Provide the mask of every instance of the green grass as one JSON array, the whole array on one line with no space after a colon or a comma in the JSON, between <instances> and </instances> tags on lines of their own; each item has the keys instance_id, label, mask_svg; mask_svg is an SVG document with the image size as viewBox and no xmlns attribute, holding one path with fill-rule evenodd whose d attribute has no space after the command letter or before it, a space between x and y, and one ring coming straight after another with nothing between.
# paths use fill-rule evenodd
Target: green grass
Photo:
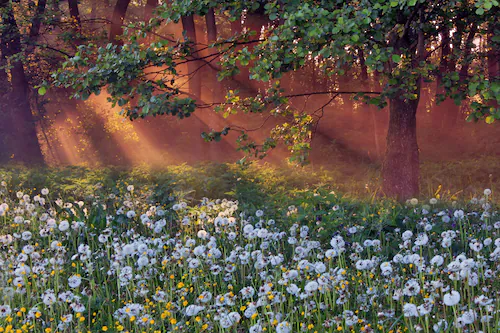
<instances>
[{"instance_id":1,"label":"green grass","mask_svg":"<svg viewBox=\"0 0 500 333\"><path fill-rule=\"evenodd\" d=\"M6 166L0 169L0 177L8 182L9 188L20 187L34 190L49 186L56 195L69 198L89 195L95 192L98 185L115 190L128 183L154 191L156 200L160 203L165 202L171 194L187 199L198 200L204 197L215 198L230 198L239 200L247 205L261 206L266 203L273 202L282 203L299 191L322 189L326 191L334 191L351 199L371 202L383 199L379 170L372 166L351 166L340 163L336 166L295 168L286 165L274 166L266 164L253 164L245 168L235 164L202 163L195 165L180 165L168 166L162 169L155 169L145 166L130 168L113 167L91 168L80 166L73 166L53 168L31 168L19 166ZM441 199L466 201L477 195L481 195L484 188L491 188L494 194L500 189L496 178L500 173L500 164L496 157L484 157L460 162L424 163L421 167L421 198L437 197Z\"/></svg>"}]
</instances>

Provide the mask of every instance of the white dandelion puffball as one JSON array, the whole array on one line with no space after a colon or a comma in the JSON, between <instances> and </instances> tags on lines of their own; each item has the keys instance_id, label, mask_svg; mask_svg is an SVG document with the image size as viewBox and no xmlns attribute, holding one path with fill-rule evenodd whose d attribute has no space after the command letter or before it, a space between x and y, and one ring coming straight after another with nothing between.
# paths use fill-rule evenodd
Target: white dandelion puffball
<instances>
[{"instance_id":1,"label":"white dandelion puffball","mask_svg":"<svg viewBox=\"0 0 500 333\"><path fill-rule=\"evenodd\" d=\"M451 291L451 292L444 295L443 300L444 304L448 306L453 306L457 304L460 300L460 294L456 291Z\"/></svg>"}]
</instances>

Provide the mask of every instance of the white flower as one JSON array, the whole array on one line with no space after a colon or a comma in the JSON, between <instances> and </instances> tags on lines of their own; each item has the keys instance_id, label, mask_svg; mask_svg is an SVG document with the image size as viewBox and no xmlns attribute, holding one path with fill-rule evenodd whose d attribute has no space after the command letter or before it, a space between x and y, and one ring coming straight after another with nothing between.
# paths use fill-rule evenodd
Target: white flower
<instances>
[{"instance_id":1,"label":"white flower","mask_svg":"<svg viewBox=\"0 0 500 333\"><path fill-rule=\"evenodd\" d=\"M484 191L484 195L488 196L491 195L492 192L491 189L485 189Z\"/></svg>"},{"instance_id":2,"label":"white flower","mask_svg":"<svg viewBox=\"0 0 500 333\"><path fill-rule=\"evenodd\" d=\"M68 284L71 288L75 288L79 287L82 281L81 277L78 275L74 275L69 278L68 279Z\"/></svg>"},{"instance_id":3,"label":"white flower","mask_svg":"<svg viewBox=\"0 0 500 333\"><path fill-rule=\"evenodd\" d=\"M131 192L134 191L134 185L128 185L127 187L127 191Z\"/></svg>"},{"instance_id":4,"label":"white flower","mask_svg":"<svg viewBox=\"0 0 500 333\"><path fill-rule=\"evenodd\" d=\"M416 206L418 203L418 199L414 198L413 197L410 201L410 204L414 206Z\"/></svg>"},{"instance_id":5,"label":"white flower","mask_svg":"<svg viewBox=\"0 0 500 333\"><path fill-rule=\"evenodd\" d=\"M280 322L276 327L276 333L289 333L292 331L292 327L291 326L287 321L282 321L284 322Z\"/></svg>"},{"instance_id":6,"label":"white flower","mask_svg":"<svg viewBox=\"0 0 500 333\"><path fill-rule=\"evenodd\" d=\"M437 324L434 324L433 327L434 332L438 333L439 332L446 332L448 328L448 322L444 319L440 319Z\"/></svg>"},{"instance_id":7,"label":"white flower","mask_svg":"<svg viewBox=\"0 0 500 333\"><path fill-rule=\"evenodd\" d=\"M57 301L57 299L53 291L51 290L47 290L42 296L42 300L45 305L49 306L53 304Z\"/></svg>"},{"instance_id":8,"label":"white flower","mask_svg":"<svg viewBox=\"0 0 500 333\"><path fill-rule=\"evenodd\" d=\"M406 303L403 307L403 312L405 317L414 317L418 316L418 312L417 307L416 305L410 303Z\"/></svg>"},{"instance_id":9,"label":"white flower","mask_svg":"<svg viewBox=\"0 0 500 333\"><path fill-rule=\"evenodd\" d=\"M438 200L435 198L431 198L429 201L430 204L433 205L437 204Z\"/></svg>"},{"instance_id":10,"label":"white flower","mask_svg":"<svg viewBox=\"0 0 500 333\"><path fill-rule=\"evenodd\" d=\"M465 311L459 319L460 319L463 324L468 325L474 323L474 322L477 318L477 315L475 311L473 310L467 310L469 311Z\"/></svg>"},{"instance_id":11,"label":"white flower","mask_svg":"<svg viewBox=\"0 0 500 333\"><path fill-rule=\"evenodd\" d=\"M458 219L463 219L465 215L463 210L456 210L454 213L454 217Z\"/></svg>"},{"instance_id":12,"label":"white flower","mask_svg":"<svg viewBox=\"0 0 500 333\"><path fill-rule=\"evenodd\" d=\"M198 295L198 300L202 303L207 303L211 301L213 296L212 297L212 293L208 291L205 291L201 293L199 297Z\"/></svg>"},{"instance_id":13,"label":"white flower","mask_svg":"<svg viewBox=\"0 0 500 333\"><path fill-rule=\"evenodd\" d=\"M49 190L46 188L42 188L41 193L43 195L48 195L49 194Z\"/></svg>"},{"instance_id":14,"label":"white flower","mask_svg":"<svg viewBox=\"0 0 500 333\"><path fill-rule=\"evenodd\" d=\"M385 262L381 264L380 267L383 276L387 276L393 273L393 269L390 262Z\"/></svg>"},{"instance_id":15,"label":"white flower","mask_svg":"<svg viewBox=\"0 0 500 333\"><path fill-rule=\"evenodd\" d=\"M32 237L32 233L28 231L24 231L26 232L23 232L21 236L23 237L20 237L24 240L30 240Z\"/></svg>"},{"instance_id":16,"label":"white flower","mask_svg":"<svg viewBox=\"0 0 500 333\"><path fill-rule=\"evenodd\" d=\"M423 233L418 235L415 241L415 245L420 246L426 245L428 242L429 238L428 238L427 234Z\"/></svg>"},{"instance_id":17,"label":"white flower","mask_svg":"<svg viewBox=\"0 0 500 333\"><path fill-rule=\"evenodd\" d=\"M185 310L186 316L191 317L191 316L195 316L201 311L204 309L204 306L190 305L188 306L187 306Z\"/></svg>"},{"instance_id":18,"label":"white flower","mask_svg":"<svg viewBox=\"0 0 500 333\"><path fill-rule=\"evenodd\" d=\"M315 291L318 290L319 284L315 281L311 281L305 285L304 289L305 291L310 293Z\"/></svg>"},{"instance_id":19,"label":"white flower","mask_svg":"<svg viewBox=\"0 0 500 333\"><path fill-rule=\"evenodd\" d=\"M134 253L135 251L134 245L132 244L127 244L123 246L122 250L122 254L125 255L130 255Z\"/></svg>"},{"instance_id":20,"label":"white flower","mask_svg":"<svg viewBox=\"0 0 500 333\"><path fill-rule=\"evenodd\" d=\"M440 255L435 255L430 261L431 264L439 267L440 266L444 263L444 258Z\"/></svg>"},{"instance_id":21,"label":"white flower","mask_svg":"<svg viewBox=\"0 0 500 333\"><path fill-rule=\"evenodd\" d=\"M403 293L407 296L415 296L419 294L421 289L418 281L414 279L411 279L405 283L405 288L403 289Z\"/></svg>"},{"instance_id":22,"label":"white flower","mask_svg":"<svg viewBox=\"0 0 500 333\"><path fill-rule=\"evenodd\" d=\"M475 252L480 252L482 250L483 246L483 244L479 241L474 241L470 243L469 244L470 249L474 251Z\"/></svg>"},{"instance_id":23,"label":"white flower","mask_svg":"<svg viewBox=\"0 0 500 333\"><path fill-rule=\"evenodd\" d=\"M10 315L12 311L10 306L8 305L0 305L0 318L6 317Z\"/></svg>"},{"instance_id":24,"label":"white flower","mask_svg":"<svg viewBox=\"0 0 500 333\"><path fill-rule=\"evenodd\" d=\"M449 306L453 306L457 304L460 300L460 295L456 290L455 292L454 290L449 293L445 294L443 297L443 301L445 305Z\"/></svg>"},{"instance_id":25,"label":"white flower","mask_svg":"<svg viewBox=\"0 0 500 333\"><path fill-rule=\"evenodd\" d=\"M68 221L66 220L62 220L64 221L61 221L58 227L59 230L63 232L69 229L70 225Z\"/></svg>"},{"instance_id":26,"label":"white flower","mask_svg":"<svg viewBox=\"0 0 500 333\"><path fill-rule=\"evenodd\" d=\"M198 238L203 239L207 239L209 235L207 232L208 231L203 230L199 230L197 234Z\"/></svg>"},{"instance_id":27,"label":"white flower","mask_svg":"<svg viewBox=\"0 0 500 333\"><path fill-rule=\"evenodd\" d=\"M299 294L300 290L300 288L298 288L296 284L290 284L286 289L288 293L290 293L292 295L297 296Z\"/></svg>"},{"instance_id":28,"label":"white flower","mask_svg":"<svg viewBox=\"0 0 500 333\"><path fill-rule=\"evenodd\" d=\"M403 242L404 241L411 239L411 238L413 235L413 234L410 230L406 230L402 235Z\"/></svg>"},{"instance_id":29,"label":"white flower","mask_svg":"<svg viewBox=\"0 0 500 333\"><path fill-rule=\"evenodd\" d=\"M317 262L319 263L316 263L314 268L315 268L316 273L321 274L325 272L326 270L326 265L321 262Z\"/></svg>"},{"instance_id":30,"label":"white flower","mask_svg":"<svg viewBox=\"0 0 500 333\"><path fill-rule=\"evenodd\" d=\"M126 215L127 217L131 219L132 218L136 216L136 215L135 211L131 210L127 212Z\"/></svg>"}]
</instances>

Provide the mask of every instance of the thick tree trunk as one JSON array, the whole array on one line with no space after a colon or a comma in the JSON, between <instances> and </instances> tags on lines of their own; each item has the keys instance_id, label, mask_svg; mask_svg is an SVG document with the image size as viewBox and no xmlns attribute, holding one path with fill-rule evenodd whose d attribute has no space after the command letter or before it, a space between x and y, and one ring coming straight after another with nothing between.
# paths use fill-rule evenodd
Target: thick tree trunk
<instances>
[{"instance_id":1,"label":"thick tree trunk","mask_svg":"<svg viewBox=\"0 0 500 333\"><path fill-rule=\"evenodd\" d=\"M114 8L113 13L111 20L111 23L109 37L109 41L116 45L120 45L124 43L118 40L118 36L123 35L123 29L122 25L129 5L131 0L117 0L116 4Z\"/></svg>"},{"instance_id":2,"label":"thick tree trunk","mask_svg":"<svg viewBox=\"0 0 500 333\"><path fill-rule=\"evenodd\" d=\"M390 113L389 126L387 136L387 149L382 171L383 183L383 187L385 194L402 200L411 198L419 194L419 150L417 141L416 120L416 115L418 103L418 99L410 101L395 98L390 100Z\"/></svg>"},{"instance_id":3,"label":"thick tree trunk","mask_svg":"<svg viewBox=\"0 0 500 333\"><path fill-rule=\"evenodd\" d=\"M206 15L206 19L207 35L208 44L210 44L214 43L217 39L217 29L214 10L213 7L212 9L211 7Z\"/></svg>"},{"instance_id":4,"label":"thick tree trunk","mask_svg":"<svg viewBox=\"0 0 500 333\"><path fill-rule=\"evenodd\" d=\"M147 0L144 10L144 20L147 24L149 22L153 15L154 8L155 9L158 5L158 0Z\"/></svg>"},{"instance_id":5,"label":"thick tree trunk","mask_svg":"<svg viewBox=\"0 0 500 333\"><path fill-rule=\"evenodd\" d=\"M27 80L22 61L11 61L10 73L12 90L6 113L12 127L8 133L2 133L12 136L10 145L6 147L9 151L10 159L16 161L32 164L43 164L43 157L38 140L34 118L31 109L29 98L30 88ZM20 34L17 24L10 2L7 0L0 0L0 8L5 10L2 22L4 26L2 33L2 44L8 45L5 49L9 57L22 53Z\"/></svg>"},{"instance_id":6,"label":"thick tree trunk","mask_svg":"<svg viewBox=\"0 0 500 333\"><path fill-rule=\"evenodd\" d=\"M201 98L201 78L197 73L202 65L199 61L195 61L191 59L187 64L189 80L189 89L191 94L193 94L199 98ZM188 16L182 17L182 21L183 29L186 34L186 38L192 43L191 48L191 54L194 59L198 56L197 49L197 42L195 24L193 14Z\"/></svg>"},{"instance_id":7,"label":"thick tree trunk","mask_svg":"<svg viewBox=\"0 0 500 333\"><path fill-rule=\"evenodd\" d=\"M80 31L81 29L81 22L78 5L78 0L68 0L69 14L70 12L71 22L75 31Z\"/></svg>"}]
</instances>

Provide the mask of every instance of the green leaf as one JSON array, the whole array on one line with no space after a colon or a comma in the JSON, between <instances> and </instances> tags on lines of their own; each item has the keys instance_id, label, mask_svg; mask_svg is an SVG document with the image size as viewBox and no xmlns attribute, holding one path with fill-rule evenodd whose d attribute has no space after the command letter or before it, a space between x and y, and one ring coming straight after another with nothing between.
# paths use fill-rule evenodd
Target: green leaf
<instances>
[{"instance_id":1,"label":"green leaf","mask_svg":"<svg viewBox=\"0 0 500 333\"><path fill-rule=\"evenodd\" d=\"M42 96L46 94L47 90L45 86L41 86L38 90L38 94Z\"/></svg>"},{"instance_id":2,"label":"green leaf","mask_svg":"<svg viewBox=\"0 0 500 333\"><path fill-rule=\"evenodd\" d=\"M399 4L399 2L397 1L391 1L390 4L391 7L397 7Z\"/></svg>"},{"instance_id":3,"label":"green leaf","mask_svg":"<svg viewBox=\"0 0 500 333\"><path fill-rule=\"evenodd\" d=\"M392 57L393 62L395 63L399 63L401 60L401 56L396 54L393 54Z\"/></svg>"},{"instance_id":4,"label":"green leaf","mask_svg":"<svg viewBox=\"0 0 500 333\"><path fill-rule=\"evenodd\" d=\"M360 38L359 35L355 34L356 35L352 35L351 38L353 42L358 42Z\"/></svg>"},{"instance_id":5,"label":"green leaf","mask_svg":"<svg viewBox=\"0 0 500 333\"><path fill-rule=\"evenodd\" d=\"M483 15L484 13L484 8L481 7L477 9L476 12L477 15Z\"/></svg>"}]
</instances>

